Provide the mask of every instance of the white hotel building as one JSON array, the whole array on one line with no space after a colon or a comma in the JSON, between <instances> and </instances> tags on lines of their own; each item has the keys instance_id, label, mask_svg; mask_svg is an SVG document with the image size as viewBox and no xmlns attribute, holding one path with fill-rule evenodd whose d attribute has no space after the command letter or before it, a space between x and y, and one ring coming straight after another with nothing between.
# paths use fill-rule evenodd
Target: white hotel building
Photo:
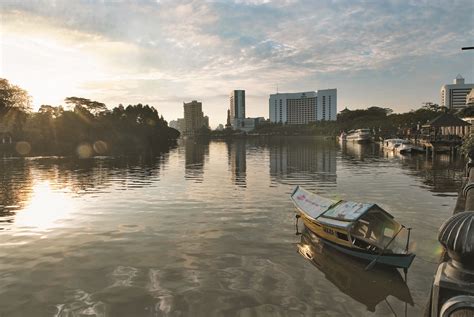
<instances>
[{"instance_id":1,"label":"white hotel building","mask_svg":"<svg viewBox=\"0 0 474 317\"><path fill-rule=\"evenodd\" d=\"M474 89L474 84L466 84L464 79L460 74L454 79L453 84L447 84L442 86L440 91L441 99L441 105L449 109L459 109L465 107L468 102L467 97L471 90Z\"/></svg>"},{"instance_id":2,"label":"white hotel building","mask_svg":"<svg viewBox=\"0 0 474 317\"><path fill-rule=\"evenodd\" d=\"M269 113L270 121L274 123L295 124L306 124L312 122L324 120L328 121L332 121L336 120L337 110L337 89L325 89L327 90L322 90L306 92L292 93L283 93L271 94L269 100Z\"/></svg>"}]
</instances>

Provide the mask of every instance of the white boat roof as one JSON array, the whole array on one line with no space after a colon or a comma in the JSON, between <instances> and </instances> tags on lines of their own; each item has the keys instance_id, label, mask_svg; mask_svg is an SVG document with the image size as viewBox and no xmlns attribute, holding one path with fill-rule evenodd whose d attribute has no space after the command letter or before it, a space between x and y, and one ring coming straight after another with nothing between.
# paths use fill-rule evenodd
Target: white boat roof
<instances>
[{"instance_id":1,"label":"white boat roof","mask_svg":"<svg viewBox=\"0 0 474 317\"><path fill-rule=\"evenodd\" d=\"M385 140L384 141L384 142L399 143L409 143L409 141L404 139L387 139Z\"/></svg>"},{"instance_id":2,"label":"white boat roof","mask_svg":"<svg viewBox=\"0 0 474 317\"><path fill-rule=\"evenodd\" d=\"M370 210L375 208L392 218L394 217L374 203L362 203L350 201L338 200L332 200L307 191L301 187L297 186L293 192L291 198L298 209L307 215L322 222L339 227L345 228L360 218Z\"/></svg>"},{"instance_id":3,"label":"white boat roof","mask_svg":"<svg viewBox=\"0 0 474 317\"><path fill-rule=\"evenodd\" d=\"M358 219L363 215L370 209L376 205L372 203L361 203L349 201L340 201L340 202L331 208L330 208L323 213L324 217L329 217L335 219L346 221L354 221Z\"/></svg>"},{"instance_id":4,"label":"white boat roof","mask_svg":"<svg viewBox=\"0 0 474 317\"><path fill-rule=\"evenodd\" d=\"M353 223L350 221L343 221L335 219L327 218L323 216L318 217L318 221L324 224L343 229L346 229L347 231L348 227Z\"/></svg>"},{"instance_id":5,"label":"white boat roof","mask_svg":"<svg viewBox=\"0 0 474 317\"><path fill-rule=\"evenodd\" d=\"M305 190L304 188L297 186L291 195L291 198L296 207L301 211L312 218L316 219L333 205L338 202L338 200L334 200L323 197Z\"/></svg>"}]
</instances>

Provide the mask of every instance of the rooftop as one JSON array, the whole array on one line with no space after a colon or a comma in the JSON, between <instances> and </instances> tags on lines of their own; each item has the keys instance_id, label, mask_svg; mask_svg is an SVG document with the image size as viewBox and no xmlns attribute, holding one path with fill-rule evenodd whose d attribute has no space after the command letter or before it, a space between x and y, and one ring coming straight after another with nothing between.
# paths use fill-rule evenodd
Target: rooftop
<instances>
[{"instance_id":1,"label":"rooftop","mask_svg":"<svg viewBox=\"0 0 474 317\"><path fill-rule=\"evenodd\" d=\"M443 113L432 120L427 124L427 126L438 127L443 127L462 126L466 126L470 125L470 124L463 120L451 114L447 113Z\"/></svg>"}]
</instances>

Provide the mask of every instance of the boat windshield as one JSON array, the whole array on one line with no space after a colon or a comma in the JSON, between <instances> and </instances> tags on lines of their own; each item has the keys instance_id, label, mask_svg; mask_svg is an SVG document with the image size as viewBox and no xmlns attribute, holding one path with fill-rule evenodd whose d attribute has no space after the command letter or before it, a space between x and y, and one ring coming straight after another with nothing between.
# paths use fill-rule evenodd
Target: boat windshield
<instances>
[{"instance_id":1,"label":"boat windshield","mask_svg":"<svg viewBox=\"0 0 474 317\"><path fill-rule=\"evenodd\" d=\"M395 221L385 213L379 210L375 209L369 211L356 222L355 223L351 230L351 235L354 240L354 244L359 243L359 246L374 245L380 249L383 249L400 229L401 225ZM393 250L395 245L393 242L388 249Z\"/></svg>"}]
</instances>

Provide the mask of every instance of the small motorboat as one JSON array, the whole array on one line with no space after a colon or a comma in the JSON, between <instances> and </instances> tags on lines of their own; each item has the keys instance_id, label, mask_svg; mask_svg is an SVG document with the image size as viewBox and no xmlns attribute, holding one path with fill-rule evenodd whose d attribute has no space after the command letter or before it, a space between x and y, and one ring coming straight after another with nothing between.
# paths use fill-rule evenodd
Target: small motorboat
<instances>
[{"instance_id":1,"label":"small motorboat","mask_svg":"<svg viewBox=\"0 0 474 317\"><path fill-rule=\"evenodd\" d=\"M415 147L414 146L410 141L402 139L387 139L383 141L383 149L386 151L390 151L396 153L402 154L406 154L411 153L415 151Z\"/></svg>"},{"instance_id":2,"label":"small motorboat","mask_svg":"<svg viewBox=\"0 0 474 317\"><path fill-rule=\"evenodd\" d=\"M362 203L349 201L329 199L307 191L298 185L291 194L291 198L297 209L297 218L301 217L306 227L330 246L339 251L354 257L365 260L370 262L366 269L372 268L375 264L381 264L398 268L408 269L416 255L408 251L410 233L410 229L396 222L393 216L374 203ZM401 231L406 231L407 237L405 244L401 241Z\"/></svg>"}]
</instances>

